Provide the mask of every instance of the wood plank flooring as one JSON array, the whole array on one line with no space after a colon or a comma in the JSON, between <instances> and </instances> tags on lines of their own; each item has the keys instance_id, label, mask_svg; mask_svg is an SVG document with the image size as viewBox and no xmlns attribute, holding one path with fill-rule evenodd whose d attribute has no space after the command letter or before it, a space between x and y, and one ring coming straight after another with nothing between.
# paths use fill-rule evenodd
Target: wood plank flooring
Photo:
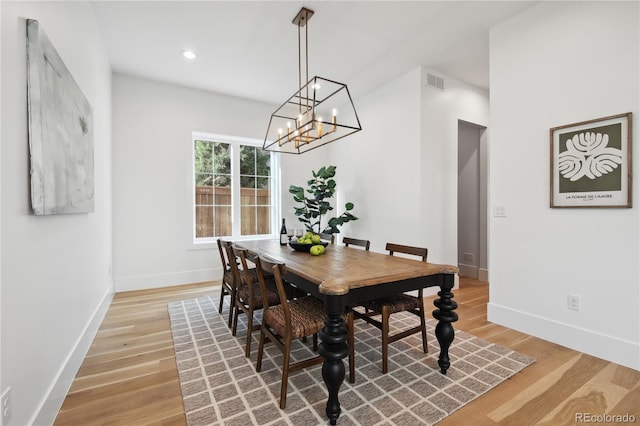
<instances>
[{"instance_id":1,"label":"wood plank flooring","mask_svg":"<svg viewBox=\"0 0 640 426\"><path fill-rule=\"evenodd\" d=\"M219 294L220 288L216 283L204 283L185 286L117 294L112 303L55 421L55 425L186 425L173 349L167 305L171 301L192 298L208 294ZM455 327L536 358L536 363L445 419L439 425L552 425L581 424L577 416L618 415L636 418L634 424L640 424L640 372L568 349L489 322L485 319L489 288L486 283L463 277L455 294L460 318ZM609 425L616 419L610 418Z\"/></svg>"}]
</instances>

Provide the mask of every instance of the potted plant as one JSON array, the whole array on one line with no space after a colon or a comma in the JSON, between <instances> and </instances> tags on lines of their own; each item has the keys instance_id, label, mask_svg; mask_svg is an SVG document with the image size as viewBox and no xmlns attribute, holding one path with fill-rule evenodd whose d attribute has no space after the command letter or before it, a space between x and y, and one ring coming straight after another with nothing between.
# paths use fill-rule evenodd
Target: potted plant
<instances>
[{"instance_id":1,"label":"potted plant","mask_svg":"<svg viewBox=\"0 0 640 426\"><path fill-rule=\"evenodd\" d=\"M300 222L304 223L307 230L318 234L323 233L339 233L339 227L345 223L359 219L350 212L354 207L354 203L348 202L345 205L345 210L341 215L327 219L324 229L322 226L323 219L328 213L334 209L328 200L334 197L336 189L336 181L333 179L336 172L336 166L323 166L317 171L312 171L313 178L307 181L308 188L306 190L309 197L305 196L305 189L301 187L293 185L289 186L289 192L293 195L294 201L303 204L299 207L294 207L296 216Z\"/></svg>"}]
</instances>

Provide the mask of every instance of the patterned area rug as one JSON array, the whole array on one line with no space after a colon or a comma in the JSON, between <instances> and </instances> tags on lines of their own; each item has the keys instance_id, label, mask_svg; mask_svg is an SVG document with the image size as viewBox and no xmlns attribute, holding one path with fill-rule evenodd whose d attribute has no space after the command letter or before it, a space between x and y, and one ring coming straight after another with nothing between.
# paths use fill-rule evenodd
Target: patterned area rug
<instances>
[{"instance_id":1,"label":"patterned area rug","mask_svg":"<svg viewBox=\"0 0 640 426\"><path fill-rule=\"evenodd\" d=\"M217 309L220 298L212 296L171 303L169 309L175 351L187 421L190 426L211 425L328 425L325 409L327 392L321 377L321 365L290 373L286 410L279 410L279 398L282 355L273 343L266 344L262 372L255 372L259 332L253 332L251 358L245 358L246 317L241 315L236 338L227 326L228 304L220 316ZM533 363L534 359L458 330L450 350L451 366L446 376L440 373L437 363L439 347L434 335L435 319L427 320L429 353L424 355L419 334L395 342L389 346L389 373L381 374L380 331L362 321L356 321L356 383L348 384L348 372L339 394L342 410L338 425L432 425ZM408 324L415 325L416 317L410 314L393 314L391 332ZM311 338L306 343L296 342L291 358L302 359L311 356Z\"/></svg>"}]
</instances>

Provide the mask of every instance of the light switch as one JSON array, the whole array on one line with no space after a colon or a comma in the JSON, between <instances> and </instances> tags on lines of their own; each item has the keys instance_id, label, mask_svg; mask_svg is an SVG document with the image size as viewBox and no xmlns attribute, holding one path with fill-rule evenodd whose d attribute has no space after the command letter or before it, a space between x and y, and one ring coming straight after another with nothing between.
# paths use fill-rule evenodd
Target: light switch
<instances>
[{"instance_id":1,"label":"light switch","mask_svg":"<svg viewBox=\"0 0 640 426\"><path fill-rule=\"evenodd\" d=\"M505 217L507 216L506 212L506 208L503 206L494 206L493 211L493 216L496 217Z\"/></svg>"}]
</instances>

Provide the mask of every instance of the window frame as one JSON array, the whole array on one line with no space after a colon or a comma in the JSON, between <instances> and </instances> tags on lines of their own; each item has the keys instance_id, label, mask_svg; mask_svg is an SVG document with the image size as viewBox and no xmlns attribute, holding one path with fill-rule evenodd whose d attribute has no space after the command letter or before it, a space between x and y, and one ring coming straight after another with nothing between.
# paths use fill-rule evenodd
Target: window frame
<instances>
[{"instance_id":1,"label":"window frame","mask_svg":"<svg viewBox=\"0 0 640 426\"><path fill-rule=\"evenodd\" d=\"M259 239L266 239L275 238L279 232L278 221L281 211L280 185L281 180L280 165L280 154L273 152L269 152L270 157L270 183L271 201L270 234L248 235L241 235L241 208L240 149L241 145L255 147L262 150L263 141L259 139L194 131L191 138L190 173L189 183L191 194L191 210L191 239L193 247L200 247L214 245L219 238L224 238L236 240ZM195 155L195 140L215 143L216 142L229 144L231 153L231 191L232 235L205 237L196 237L196 197L194 189L196 184Z\"/></svg>"}]
</instances>

